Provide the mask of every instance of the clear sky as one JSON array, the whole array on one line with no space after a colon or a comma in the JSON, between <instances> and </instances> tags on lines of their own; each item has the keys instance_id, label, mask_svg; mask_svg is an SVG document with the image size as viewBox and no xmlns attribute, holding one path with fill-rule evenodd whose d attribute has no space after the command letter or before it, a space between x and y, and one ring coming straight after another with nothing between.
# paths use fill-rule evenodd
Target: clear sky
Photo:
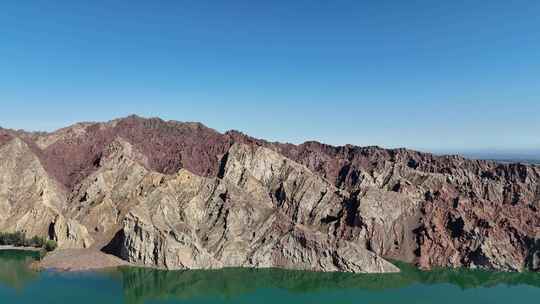
<instances>
[{"instance_id":1,"label":"clear sky","mask_svg":"<svg viewBox=\"0 0 540 304\"><path fill-rule=\"evenodd\" d=\"M36 130L52 130L77 121L106 120L134 113L184 121L199 121L218 130L237 129L257 137L296 143L313 139L332 144L380 145L387 147L407 147L427 150L540 149L540 1L462 1L403 0L301 1L203 1L136 1L44 1L5 0L0 2L0 126Z\"/></svg>"}]
</instances>

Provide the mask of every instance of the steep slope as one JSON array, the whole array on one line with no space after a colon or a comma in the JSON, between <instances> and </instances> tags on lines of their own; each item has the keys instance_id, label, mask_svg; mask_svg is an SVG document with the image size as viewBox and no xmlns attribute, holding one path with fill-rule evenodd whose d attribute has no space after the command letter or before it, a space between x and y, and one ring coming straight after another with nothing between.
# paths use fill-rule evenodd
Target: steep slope
<instances>
[{"instance_id":1,"label":"steep slope","mask_svg":"<svg viewBox=\"0 0 540 304\"><path fill-rule=\"evenodd\" d=\"M147 159L133 148L131 144L119 137L103 149L97 170L75 186L70 195L70 203L66 211L66 215L87 227L94 241L93 247L102 247L107 244L120 228L124 216L132 207L140 203L141 192L151 178L152 174L145 166Z\"/></svg>"},{"instance_id":2,"label":"steep slope","mask_svg":"<svg viewBox=\"0 0 540 304\"><path fill-rule=\"evenodd\" d=\"M538 269L538 244L540 233L540 169L536 166L517 164L499 164L487 161L468 160L457 156L437 156L402 149L386 150L375 147L333 147L316 143L308 143L298 146L289 146L281 152L333 181L336 185L353 193L357 192L363 221L369 232L369 248L384 256L407 261L416 261L423 269L436 266L455 267L475 267L504 270Z\"/></svg>"},{"instance_id":3,"label":"steep slope","mask_svg":"<svg viewBox=\"0 0 540 304\"><path fill-rule=\"evenodd\" d=\"M439 156L407 150L349 146L335 147L314 142L297 145L265 142L234 131L221 134L198 123L184 123L132 116L104 123L82 123L51 133L32 133L0 129L0 149L4 149L1 191L2 230L29 225L28 231L42 232L62 241L64 247L103 247L135 263L166 267L218 267L226 265L267 266L302 268L311 263L320 263L319 270L348 270L345 266L319 260L322 255L348 248L367 261L378 260L382 257L412 262L423 268L442 267L469 267L515 271L540 269L540 171L539 166L471 160L456 156ZM271 243L273 247L260 251L254 249L259 240L245 232L232 233L230 227L246 227L247 231L258 232L263 222L267 233L289 243ZM16 177L20 168L29 176L37 175L58 198L51 201L40 198L37 185ZM47 216L23 226L23 219L34 207ZM381 266L367 265L349 256L347 261L356 265L350 271L369 271ZM297 255L279 256L285 251L275 248L294 248L309 257L302 261ZM178 215L189 209L206 222L191 222ZM252 217L253 223L227 215L226 211ZM228 245L243 253L239 258L229 257ZM310 242L309 250L298 245L299 235ZM192 200L205 202L185 210ZM223 210L219 217L210 210ZM270 211L273 215L263 220L265 214ZM139 235L141 226L147 235ZM215 235L228 238L217 241ZM323 247L331 251L319 251Z\"/></svg>"},{"instance_id":4,"label":"steep slope","mask_svg":"<svg viewBox=\"0 0 540 304\"><path fill-rule=\"evenodd\" d=\"M0 230L5 231L23 231L29 236L50 236L56 239L61 246L67 247L71 246L84 247L87 236L86 229L77 223L66 219L63 214L66 203L66 194L61 186L53 179L48 176L37 157L23 140L15 137L0 147Z\"/></svg>"},{"instance_id":5,"label":"steep slope","mask_svg":"<svg viewBox=\"0 0 540 304\"><path fill-rule=\"evenodd\" d=\"M343 190L347 190L358 199L358 212L357 223L367 229L367 247L386 257L416 263L422 268L443 267L467 267L506 270L540 269L540 255L539 246L540 226L540 170L538 166L518 164L501 164L489 161L469 160L456 156L439 156L402 149L387 150L376 147L359 147L351 146L335 147L313 142L298 145L270 143L250 138L238 132L228 132L234 139L271 147L290 159L297 161ZM364 240L353 231L348 237L353 239Z\"/></svg>"},{"instance_id":6,"label":"steep slope","mask_svg":"<svg viewBox=\"0 0 540 304\"><path fill-rule=\"evenodd\" d=\"M60 212L66 200L61 195L65 195L55 184L53 180L49 179L40 164L38 159L31 151L24 141L18 138L14 138L3 145L0 149L0 216L3 230L21 230L31 234L43 234L48 230L49 224Z\"/></svg>"},{"instance_id":7,"label":"steep slope","mask_svg":"<svg viewBox=\"0 0 540 304\"><path fill-rule=\"evenodd\" d=\"M170 177L148 195L146 201L136 207L126 216L123 229L117 238L119 255L123 258L133 263L173 269L206 269L226 267L275 267L323 271L380 272L396 272L397 268L358 244L336 239L309 226L294 223L271 203L269 196L265 199L247 194L239 188L224 180L196 176L182 169L174 178Z\"/></svg>"},{"instance_id":8,"label":"steep slope","mask_svg":"<svg viewBox=\"0 0 540 304\"><path fill-rule=\"evenodd\" d=\"M198 123L188 123L166 122L159 119L144 119L134 116L123 119L116 120L106 123L84 123L49 134L39 134L28 137L33 139L42 150L40 157L48 172L69 189L71 189L97 170L106 148L119 137L132 145L146 157L148 169L166 174L175 174L179 169L184 168L202 176L211 176L216 174L219 155L223 154L230 145L228 139L217 132Z\"/></svg>"}]
</instances>

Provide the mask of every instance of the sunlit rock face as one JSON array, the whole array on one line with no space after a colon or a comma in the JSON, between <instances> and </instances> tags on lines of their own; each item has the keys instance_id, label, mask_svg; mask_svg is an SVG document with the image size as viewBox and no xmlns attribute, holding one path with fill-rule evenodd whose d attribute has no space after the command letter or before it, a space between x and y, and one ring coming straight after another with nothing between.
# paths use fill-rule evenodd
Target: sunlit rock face
<instances>
[{"instance_id":1,"label":"sunlit rock face","mask_svg":"<svg viewBox=\"0 0 540 304\"><path fill-rule=\"evenodd\" d=\"M313 182L324 184L333 192L339 191L300 165L294 163L265 148L258 148L254 152L246 145L234 145L229 152L223 179L200 177L182 169L176 176L162 179L159 184L144 194L144 201L129 212L124 220L119 249L121 257L133 263L171 269L201 269L231 267L274 267L321 271L373 272L396 272L397 268L359 243L345 240L329 233L328 224L321 220L327 217L328 212L337 214L347 198L337 195L332 199L320 199L321 188L312 186L290 188L277 185L295 174L306 177L297 181L306 185ZM260 170L246 165L251 164L256 165L262 160L268 168L275 167L277 171L262 173L268 178L263 181ZM283 201L277 201L269 195L274 190L272 185L283 188ZM302 197L286 199L288 191L304 191ZM242 175L251 180L249 185L236 178ZM232 163L236 161L247 160L250 154L248 162ZM285 208L285 200L290 206ZM317 202L326 206L317 206ZM265 157L270 155L269 162Z\"/></svg>"},{"instance_id":2,"label":"sunlit rock face","mask_svg":"<svg viewBox=\"0 0 540 304\"><path fill-rule=\"evenodd\" d=\"M66 194L62 186L56 181L50 177L42 166L38 158L26 142L16 136L0 146L0 230L5 231L21 231L29 235L47 235L50 224L64 209L66 202Z\"/></svg>"},{"instance_id":3,"label":"sunlit rock face","mask_svg":"<svg viewBox=\"0 0 540 304\"><path fill-rule=\"evenodd\" d=\"M422 268L445 267L468 267L509 271L538 270L540 266L540 171L538 166L470 160L455 156L439 156L402 149L389 150L376 147L335 147L313 142L297 145L265 142L234 131L222 134L197 123L169 122L133 116L104 123L82 123L51 133L33 133L0 129L0 231L24 231L29 236L38 235L57 240L60 248L87 248L112 253L133 264L170 269L199 269L230 267L274 267L323 271L370 272L392 272L398 270L386 260L399 260L414 263Z\"/></svg>"}]
</instances>

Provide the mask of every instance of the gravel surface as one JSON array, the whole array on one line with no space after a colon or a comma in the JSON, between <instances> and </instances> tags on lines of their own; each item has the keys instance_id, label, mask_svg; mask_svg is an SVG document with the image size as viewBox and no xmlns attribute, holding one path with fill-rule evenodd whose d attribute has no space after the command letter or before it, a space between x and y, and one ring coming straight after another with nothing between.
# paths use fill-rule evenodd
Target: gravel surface
<instances>
[{"instance_id":1,"label":"gravel surface","mask_svg":"<svg viewBox=\"0 0 540 304\"><path fill-rule=\"evenodd\" d=\"M85 271L112 268L124 265L128 265L128 263L114 256L96 250L88 249L65 249L61 250L57 250L46 255L46 257L35 266L40 269L50 269L62 271Z\"/></svg>"}]
</instances>

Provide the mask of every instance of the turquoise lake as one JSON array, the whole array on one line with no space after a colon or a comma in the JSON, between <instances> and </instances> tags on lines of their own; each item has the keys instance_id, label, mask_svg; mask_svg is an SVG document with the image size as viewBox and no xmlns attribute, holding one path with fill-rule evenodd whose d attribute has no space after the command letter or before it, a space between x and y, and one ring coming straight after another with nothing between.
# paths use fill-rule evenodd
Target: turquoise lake
<instances>
[{"instance_id":1,"label":"turquoise lake","mask_svg":"<svg viewBox=\"0 0 540 304\"><path fill-rule=\"evenodd\" d=\"M266 269L259 270L239 269L230 269L214 271L164 271L136 268L123 268L111 271L83 273L34 272L26 266L37 257L35 253L17 251L0 251L0 303L75 303L79 304L138 303L275 303L281 304L294 303L366 303L370 304L419 303L463 303L538 303L540 299L540 273L499 273L479 271L445 270L422 272L407 265L400 265L402 274L362 275L335 273L320 273Z\"/></svg>"}]
</instances>

